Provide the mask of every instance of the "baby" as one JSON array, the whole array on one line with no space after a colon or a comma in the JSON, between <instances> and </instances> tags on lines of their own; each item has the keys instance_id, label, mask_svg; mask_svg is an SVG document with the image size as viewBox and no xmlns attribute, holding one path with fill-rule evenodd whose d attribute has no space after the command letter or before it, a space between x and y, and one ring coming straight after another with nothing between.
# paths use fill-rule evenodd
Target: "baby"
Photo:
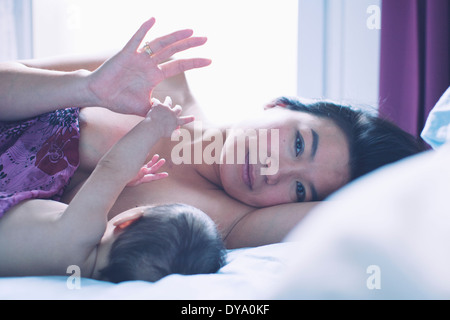
<instances>
[{"instance_id":1,"label":"baby","mask_svg":"<svg viewBox=\"0 0 450 320\"><path fill-rule=\"evenodd\" d=\"M166 177L167 173L156 173L165 162L156 155L148 162L149 151L161 137L169 137L176 128L193 121L193 117L181 117L181 106L172 107L170 97L163 103L153 99L152 108L141 122L110 149L100 161L87 181L68 205L52 200L34 199L21 202L10 209L0 220L0 276L66 275L67 266L76 265L81 269L81 276L115 282L134 280L155 281L171 273L183 274L214 273L224 264L224 246L213 222L206 214L190 206L178 204L133 208L120 214L108 221L106 216L124 187L148 182Z\"/></svg>"}]
</instances>

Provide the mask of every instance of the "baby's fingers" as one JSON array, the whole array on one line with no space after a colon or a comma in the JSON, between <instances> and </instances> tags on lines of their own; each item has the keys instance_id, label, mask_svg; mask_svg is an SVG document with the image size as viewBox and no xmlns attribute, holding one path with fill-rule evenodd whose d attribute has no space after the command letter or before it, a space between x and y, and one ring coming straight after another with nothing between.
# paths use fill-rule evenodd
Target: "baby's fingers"
<instances>
[{"instance_id":1,"label":"baby's fingers","mask_svg":"<svg viewBox=\"0 0 450 320\"><path fill-rule=\"evenodd\" d=\"M168 177L168 173L166 172L159 172L161 173L156 173L148 174L144 176L140 179L139 183L147 183L147 182L159 180L164 178Z\"/></svg>"},{"instance_id":2,"label":"baby's fingers","mask_svg":"<svg viewBox=\"0 0 450 320\"><path fill-rule=\"evenodd\" d=\"M144 168L146 169L146 174L153 173L154 173L162 167L165 163L165 159L159 159L159 155L154 155L151 160L147 164Z\"/></svg>"},{"instance_id":3,"label":"baby's fingers","mask_svg":"<svg viewBox=\"0 0 450 320\"><path fill-rule=\"evenodd\" d=\"M176 106L172 108L172 110L178 117L182 112L182 107L180 105L176 105Z\"/></svg>"},{"instance_id":4,"label":"baby's fingers","mask_svg":"<svg viewBox=\"0 0 450 320\"><path fill-rule=\"evenodd\" d=\"M160 155L157 154L153 155L152 159L147 163L145 167L150 167L158 161L159 157L159 156Z\"/></svg>"},{"instance_id":5,"label":"baby's fingers","mask_svg":"<svg viewBox=\"0 0 450 320\"><path fill-rule=\"evenodd\" d=\"M178 126L182 126L189 123L194 121L195 119L195 117L193 116L183 116L178 118L177 123Z\"/></svg>"},{"instance_id":6,"label":"baby's fingers","mask_svg":"<svg viewBox=\"0 0 450 320\"><path fill-rule=\"evenodd\" d=\"M165 103L163 104L171 107L172 105L172 99L168 96L167 95L164 102Z\"/></svg>"}]
</instances>

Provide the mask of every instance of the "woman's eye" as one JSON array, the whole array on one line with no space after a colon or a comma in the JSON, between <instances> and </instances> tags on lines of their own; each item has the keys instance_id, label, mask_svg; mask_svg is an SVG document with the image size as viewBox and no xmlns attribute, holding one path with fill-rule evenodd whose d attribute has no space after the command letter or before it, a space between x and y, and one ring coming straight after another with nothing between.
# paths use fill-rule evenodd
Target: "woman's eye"
<instances>
[{"instance_id":1,"label":"woman's eye","mask_svg":"<svg viewBox=\"0 0 450 320\"><path fill-rule=\"evenodd\" d=\"M305 190L304 186L300 182L296 182L296 188L297 202L304 202L305 198Z\"/></svg>"},{"instance_id":2,"label":"woman's eye","mask_svg":"<svg viewBox=\"0 0 450 320\"><path fill-rule=\"evenodd\" d=\"M303 138L300 133L301 132L297 131L295 142L295 150L296 156L298 156L303 153L304 149L304 143Z\"/></svg>"}]
</instances>

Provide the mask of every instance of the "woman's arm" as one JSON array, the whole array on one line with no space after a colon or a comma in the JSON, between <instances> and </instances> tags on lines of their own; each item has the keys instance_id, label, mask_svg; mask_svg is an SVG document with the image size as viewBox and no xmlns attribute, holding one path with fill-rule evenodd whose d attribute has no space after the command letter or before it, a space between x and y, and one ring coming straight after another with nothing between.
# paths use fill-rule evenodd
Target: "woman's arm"
<instances>
[{"instance_id":1,"label":"woman's arm","mask_svg":"<svg viewBox=\"0 0 450 320\"><path fill-rule=\"evenodd\" d=\"M162 101L167 96L171 96L174 105L179 105L183 106L183 113L195 116L196 120L206 120L204 113L200 109L190 89L185 73L184 72L164 80L153 89L152 96ZM23 60L18 62L30 68L69 72L80 70L94 71L115 54L113 53L109 54L89 55L70 55L39 59Z\"/></svg>"},{"instance_id":2,"label":"woman's arm","mask_svg":"<svg viewBox=\"0 0 450 320\"><path fill-rule=\"evenodd\" d=\"M19 63L28 67L33 68L57 71L70 72L81 70L94 71L98 68L107 60L113 56L117 52L112 52L109 54L101 54L93 55L95 54L83 55L71 55L55 56L46 58L23 60L18 61Z\"/></svg>"},{"instance_id":3,"label":"woman's arm","mask_svg":"<svg viewBox=\"0 0 450 320\"><path fill-rule=\"evenodd\" d=\"M0 63L0 121L7 121L23 119L31 117L61 108L77 106L82 107L88 106L94 104L95 98L88 89L86 80L89 72L82 70L71 72L52 71L26 67L25 65L15 62L7 62L5 63Z\"/></svg>"},{"instance_id":4,"label":"woman's arm","mask_svg":"<svg viewBox=\"0 0 450 320\"><path fill-rule=\"evenodd\" d=\"M116 112L145 116L150 107L149 100L153 90L163 80L192 69L206 66L210 64L210 60L197 58L166 61L175 53L205 44L206 38L192 37L192 30L181 30L149 42L153 52L151 56L140 48L141 43L154 22L153 18L144 23L123 49L92 72L87 70L67 71L48 70L32 67L29 61L24 64L13 62L0 64L0 120L16 120L30 117L57 109L76 106L80 107L97 106L104 107ZM99 58L96 63L90 64L91 69L101 62ZM44 62L40 62L42 67L50 66Z\"/></svg>"},{"instance_id":5,"label":"woman's arm","mask_svg":"<svg viewBox=\"0 0 450 320\"><path fill-rule=\"evenodd\" d=\"M274 206L255 210L248 213L237 223L226 237L226 242L227 248L233 248L250 247L263 245L281 242L292 229L315 207L322 202L306 202L302 203L293 203Z\"/></svg>"}]
</instances>

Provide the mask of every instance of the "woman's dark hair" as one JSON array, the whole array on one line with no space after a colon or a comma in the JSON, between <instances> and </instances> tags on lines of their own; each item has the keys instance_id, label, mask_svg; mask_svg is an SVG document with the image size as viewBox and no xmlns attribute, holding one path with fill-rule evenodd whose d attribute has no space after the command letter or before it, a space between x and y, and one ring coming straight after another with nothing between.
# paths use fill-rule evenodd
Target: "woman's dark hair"
<instances>
[{"instance_id":1,"label":"woman's dark hair","mask_svg":"<svg viewBox=\"0 0 450 320\"><path fill-rule=\"evenodd\" d=\"M316 116L332 120L343 132L346 136L349 143L350 151L350 159L351 181L380 167L426 150L425 144L419 139L406 132L391 122L387 120L372 114L370 112L336 104L328 101L315 101L304 103L297 98L286 97L282 97L275 100L271 105L279 105L291 110L306 112Z\"/></svg>"},{"instance_id":2,"label":"woman's dark hair","mask_svg":"<svg viewBox=\"0 0 450 320\"><path fill-rule=\"evenodd\" d=\"M100 271L102 278L115 283L132 280L156 281L170 274L204 274L217 272L223 265L225 261L225 251L223 243L214 223L207 215L198 209L184 204L169 204L149 208L141 218L126 228L113 243L109 258L109 265Z\"/></svg>"}]
</instances>

